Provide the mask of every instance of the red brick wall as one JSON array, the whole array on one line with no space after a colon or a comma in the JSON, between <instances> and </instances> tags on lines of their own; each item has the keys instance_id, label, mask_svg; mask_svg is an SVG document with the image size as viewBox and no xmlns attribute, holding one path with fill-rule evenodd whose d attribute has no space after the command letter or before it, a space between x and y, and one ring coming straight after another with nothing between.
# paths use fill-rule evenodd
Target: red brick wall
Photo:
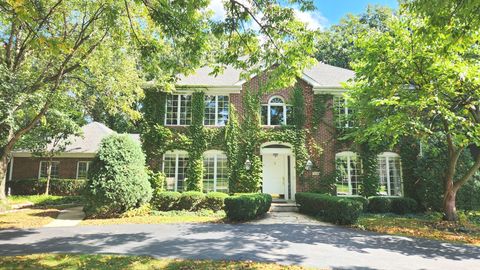
<instances>
[{"instance_id":1,"label":"red brick wall","mask_svg":"<svg viewBox=\"0 0 480 270\"><path fill-rule=\"evenodd\" d=\"M336 143L334 133L335 135L333 108L333 98L327 99L327 110L324 116L321 120L318 128L314 131L312 126L314 99L314 93L311 85L300 79L297 83L295 87L299 87L303 89L305 102L306 122L306 128L309 132L308 139L314 142L321 147L322 151L319 156L310 151L311 160L314 164L314 172L317 171L326 176L335 170L335 147ZM230 101L236 108L239 116L239 120L242 121L243 109L242 100L244 91L258 91L260 82L265 83L266 76L257 76L243 85L240 94L230 94ZM267 103L270 97L275 96L280 96L288 102L291 99L294 86L289 88L283 89L278 91L270 92L262 95L261 100L262 103ZM307 191L308 187L302 184L297 176L296 187L298 191Z\"/></svg>"},{"instance_id":2,"label":"red brick wall","mask_svg":"<svg viewBox=\"0 0 480 270\"><path fill-rule=\"evenodd\" d=\"M37 179L39 171L40 161L48 159L43 158L31 157L15 157L13 165L12 180L31 179ZM64 179L75 179L77 170L77 161L90 161L94 158L55 158L54 161L59 161L59 178Z\"/></svg>"}]
</instances>

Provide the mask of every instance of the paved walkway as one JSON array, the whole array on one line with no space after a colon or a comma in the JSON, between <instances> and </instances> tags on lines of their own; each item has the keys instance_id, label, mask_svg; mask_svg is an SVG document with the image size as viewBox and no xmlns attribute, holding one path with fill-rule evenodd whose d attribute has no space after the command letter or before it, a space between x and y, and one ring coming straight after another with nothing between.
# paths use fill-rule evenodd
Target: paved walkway
<instances>
[{"instance_id":1,"label":"paved walkway","mask_svg":"<svg viewBox=\"0 0 480 270\"><path fill-rule=\"evenodd\" d=\"M50 223L44 226L45 227L63 227L76 226L84 219L85 215L83 211L83 206L77 206L79 207L74 207L62 210L60 212L56 219Z\"/></svg>"},{"instance_id":2,"label":"paved walkway","mask_svg":"<svg viewBox=\"0 0 480 270\"><path fill-rule=\"evenodd\" d=\"M428 240L384 235L368 232L359 231L337 226L325 226L321 224L298 224L294 222L283 224L262 224L258 222L245 224L178 224L85 226L54 228L44 228L25 230L10 230L0 231L0 255L11 255L52 252L63 253L110 253L144 255L159 257L205 259L246 260L273 262L284 264L298 264L313 267L339 269L460 269L464 270L479 269L480 261L480 247L451 244Z\"/></svg>"},{"instance_id":3,"label":"paved walkway","mask_svg":"<svg viewBox=\"0 0 480 270\"><path fill-rule=\"evenodd\" d=\"M315 225L334 226L328 223L324 223L317 220L306 215L301 214L297 212L268 212L263 219L254 220L248 223L255 224L292 224Z\"/></svg>"}]
</instances>

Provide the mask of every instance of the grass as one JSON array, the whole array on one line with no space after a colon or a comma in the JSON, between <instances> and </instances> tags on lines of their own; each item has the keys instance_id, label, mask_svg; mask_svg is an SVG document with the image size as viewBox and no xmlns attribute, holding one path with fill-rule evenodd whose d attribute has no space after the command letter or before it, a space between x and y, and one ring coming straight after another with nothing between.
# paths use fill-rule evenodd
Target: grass
<instances>
[{"instance_id":1,"label":"grass","mask_svg":"<svg viewBox=\"0 0 480 270\"><path fill-rule=\"evenodd\" d=\"M114 270L121 269L137 270L150 269L183 270L206 269L213 269L246 270L250 269L261 270L301 270L308 269L298 266L286 266L270 263L265 263L238 261L222 261L200 260L162 259L156 259L144 256L95 255L52 254L36 254L36 255L0 257L0 261L1 269L9 270L10 269L33 269L37 270L48 269L101 269L106 270L110 269Z\"/></svg>"},{"instance_id":2,"label":"grass","mask_svg":"<svg viewBox=\"0 0 480 270\"><path fill-rule=\"evenodd\" d=\"M13 196L10 196L7 198L10 205L29 203L30 202L37 206L48 206L52 205L71 204L77 204L81 203L82 199L80 196L64 196L42 195L17 195Z\"/></svg>"},{"instance_id":3,"label":"grass","mask_svg":"<svg viewBox=\"0 0 480 270\"><path fill-rule=\"evenodd\" d=\"M30 196L8 196L8 208L11 208L12 205L28 203L29 202L35 204L28 208L22 209L7 213L0 213L0 229L8 229L31 228L43 226L53 221L58 215L61 210L70 206L64 204L81 204L81 197L76 196L28 195Z\"/></svg>"},{"instance_id":4,"label":"grass","mask_svg":"<svg viewBox=\"0 0 480 270\"><path fill-rule=\"evenodd\" d=\"M186 211L167 211L169 212L152 211L150 215L141 216L125 217L114 218L94 219L87 219L82 221L79 225L100 225L123 224L148 224L171 223L216 223L223 222L225 216L225 212L221 211L217 212L207 211L190 212Z\"/></svg>"},{"instance_id":5,"label":"grass","mask_svg":"<svg viewBox=\"0 0 480 270\"><path fill-rule=\"evenodd\" d=\"M453 242L480 245L480 217L480 213L474 214L470 214L470 217L464 216L461 218L461 222L455 223L447 222L441 220L441 215L437 213L432 214L428 214L406 215L402 216L391 214L366 214L360 217L355 227L366 230L389 234L397 235L418 237Z\"/></svg>"},{"instance_id":6,"label":"grass","mask_svg":"<svg viewBox=\"0 0 480 270\"><path fill-rule=\"evenodd\" d=\"M10 229L27 228L40 227L49 223L55 219L59 213L61 209L53 209L47 208L45 209L27 209L9 213L0 214L0 229Z\"/></svg>"}]
</instances>

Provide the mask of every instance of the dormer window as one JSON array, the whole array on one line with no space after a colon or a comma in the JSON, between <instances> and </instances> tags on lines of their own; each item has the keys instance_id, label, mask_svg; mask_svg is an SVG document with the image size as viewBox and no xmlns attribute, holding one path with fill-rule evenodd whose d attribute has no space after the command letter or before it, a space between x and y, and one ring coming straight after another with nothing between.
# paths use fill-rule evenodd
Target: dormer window
<instances>
[{"instance_id":1,"label":"dormer window","mask_svg":"<svg viewBox=\"0 0 480 270\"><path fill-rule=\"evenodd\" d=\"M269 99L268 104L263 104L261 110L261 125L272 126L287 125L288 121L291 117L291 111L292 113L291 106L285 104L284 99L278 96L274 96Z\"/></svg>"}]
</instances>

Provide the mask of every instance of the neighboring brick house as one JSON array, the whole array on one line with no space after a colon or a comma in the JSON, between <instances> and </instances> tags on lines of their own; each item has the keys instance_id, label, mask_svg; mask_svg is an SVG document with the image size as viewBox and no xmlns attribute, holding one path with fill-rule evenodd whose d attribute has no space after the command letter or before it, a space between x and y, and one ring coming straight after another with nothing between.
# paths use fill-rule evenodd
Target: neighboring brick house
<instances>
[{"instance_id":1,"label":"neighboring brick house","mask_svg":"<svg viewBox=\"0 0 480 270\"><path fill-rule=\"evenodd\" d=\"M101 140L107 136L116 133L102 123L92 122L82 127L82 136L73 136L67 139L71 142L67 147L65 151L56 155L53 159L51 175L55 179L86 179L90 163L93 159L99 147ZM33 156L31 152L25 151L13 151L9 165L9 169L7 177L8 181L22 180L27 179L37 179L46 178L47 173L47 158ZM139 134L131 134L132 138L139 141Z\"/></svg>"},{"instance_id":2,"label":"neighboring brick house","mask_svg":"<svg viewBox=\"0 0 480 270\"><path fill-rule=\"evenodd\" d=\"M319 63L310 69L304 71L302 77L298 78L296 86L302 88L305 101L306 121L305 127L313 139L322 149L322 153L318 158L310 157L315 169L308 174L320 177L337 172L336 190L338 195L354 195L359 193L361 162L354 150L337 143L335 133L338 128L347 128L352 125L347 116L353 112L348 109L342 95L345 91L341 84L354 77L354 71ZM172 129L191 125L191 112L192 92L200 90L205 93L205 103L204 126L213 127L224 126L227 122L230 102L235 106L241 122L244 111L242 102L245 91L256 91L264 77L256 76L247 81L240 79L241 71L230 67L216 77L210 74L212 69L205 67L188 76L180 76L176 86L176 91L166 97L164 125ZM263 173L262 192L274 194L286 199L293 199L295 192L308 191L309 188L299 181L299 176L296 172L293 146L287 143L274 141L263 143L259 150L262 159ZM261 98L261 125L265 128L273 128L289 123L291 109L288 102L292 97L292 88L266 93ZM227 156L221 151L211 149L204 153L204 191L228 191ZM402 195L401 167L400 158L396 153L383 153L379 155L380 195ZM183 150L173 150L164 153L161 168L167 176L167 188L171 190L183 190L188 162L188 153ZM316 95L321 95L326 110L316 127L313 127L314 101Z\"/></svg>"}]
</instances>

